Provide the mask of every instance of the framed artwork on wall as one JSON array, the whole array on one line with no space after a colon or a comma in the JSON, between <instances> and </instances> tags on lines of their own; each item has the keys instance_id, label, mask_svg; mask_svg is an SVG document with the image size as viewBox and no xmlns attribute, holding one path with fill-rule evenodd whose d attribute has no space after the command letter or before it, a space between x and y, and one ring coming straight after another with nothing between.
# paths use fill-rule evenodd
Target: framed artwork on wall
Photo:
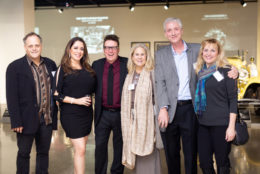
<instances>
[{"instance_id":1,"label":"framed artwork on wall","mask_svg":"<svg viewBox=\"0 0 260 174\"><path fill-rule=\"evenodd\" d=\"M170 44L170 42L168 41L155 41L154 44L154 56L156 52L156 51L160 49L160 48Z\"/></svg>"},{"instance_id":2,"label":"framed artwork on wall","mask_svg":"<svg viewBox=\"0 0 260 174\"><path fill-rule=\"evenodd\" d=\"M137 44L143 44L146 45L150 50L150 42L148 41L143 41L141 42L131 42L131 48Z\"/></svg>"}]
</instances>

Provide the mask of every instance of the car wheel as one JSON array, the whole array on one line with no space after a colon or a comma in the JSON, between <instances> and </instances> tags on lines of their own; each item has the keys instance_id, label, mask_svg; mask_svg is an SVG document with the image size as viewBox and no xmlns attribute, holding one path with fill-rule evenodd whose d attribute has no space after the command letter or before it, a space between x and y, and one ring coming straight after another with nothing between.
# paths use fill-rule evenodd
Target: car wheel
<instances>
[{"instance_id":1,"label":"car wheel","mask_svg":"<svg viewBox=\"0 0 260 174\"><path fill-rule=\"evenodd\" d=\"M248 88L250 89L247 89L246 93L244 97L244 98L248 98L252 99L255 98L255 93L253 89L252 88ZM258 94L260 95L260 93ZM259 90L259 92L260 92L260 91ZM260 97L260 96L259 96L259 97Z\"/></svg>"},{"instance_id":2,"label":"car wheel","mask_svg":"<svg viewBox=\"0 0 260 174\"><path fill-rule=\"evenodd\" d=\"M257 87L257 99L259 99L260 101L260 87Z\"/></svg>"}]
</instances>

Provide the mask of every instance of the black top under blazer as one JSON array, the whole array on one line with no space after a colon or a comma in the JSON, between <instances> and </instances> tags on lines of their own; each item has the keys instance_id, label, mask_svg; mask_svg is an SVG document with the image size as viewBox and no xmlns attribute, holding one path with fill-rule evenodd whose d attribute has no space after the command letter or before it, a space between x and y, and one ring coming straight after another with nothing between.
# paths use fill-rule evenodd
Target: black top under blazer
<instances>
[{"instance_id":1,"label":"black top under blazer","mask_svg":"<svg viewBox=\"0 0 260 174\"><path fill-rule=\"evenodd\" d=\"M103 76L104 66L106 59L107 58L103 58L93 62L92 67L96 73L97 80L97 84L95 92L95 100L94 117L95 127L96 127L100 119L102 108L102 88ZM120 63L120 97L122 93L122 90L125 78L128 72L127 69L127 64L128 58L122 57L119 56L118 59Z\"/></svg>"},{"instance_id":2,"label":"black top under blazer","mask_svg":"<svg viewBox=\"0 0 260 174\"><path fill-rule=\"evenodd\" d=\"M207 104L206 109L202 114L201 116L198 116L199 123L203 125L210 126L227 126L229 123L230 113L234 113L237 114L237 81L234 79L228 77L228 72L231 69L227 68L218 68L219 73L225 78L220 81L216 80L216 79L213 75L208 79L207 79L205 84L206 96Z\"/></svg>"},{"instance_id":3,"label":"black top under blazer","mask_svg":"<svg viewBox=\"0 0 260 174\"><path fill-rule=\"evenodd\" d=\"M27 59L26 56L21 58L14 61L8 65L6 73L6 93L7 105L11 120L11 128L23 127L23 134L32 134L36 132L40 123L38 114L39 108L37 102L36 88L34 79L32 71ZM40 57L43 59L47 69L50 76L51 89L53 89L53 83L52 85L53 78L52 71L56 71L57 69L55 62L48 58ZM52 123L53 129L57 129L57 107L53 100L51 96L51 109Z\"/></svg>"}]
</instances>

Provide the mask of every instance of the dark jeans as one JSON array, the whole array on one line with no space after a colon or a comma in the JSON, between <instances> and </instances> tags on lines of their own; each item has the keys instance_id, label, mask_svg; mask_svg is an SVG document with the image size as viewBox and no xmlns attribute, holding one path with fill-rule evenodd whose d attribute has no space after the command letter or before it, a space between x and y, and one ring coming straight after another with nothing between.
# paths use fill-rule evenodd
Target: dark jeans
<instances>
[{"instance_id":1,"label":"dark jeans","mask_svg":"<svg viewBox=\"0 0 260 174\"><path fill-rule=\"evenodd\" d=\"M180 157L180 149L181 151L180 139L182 139L182 144L184 156L185 166L185 174L197 174L197 118L194 112L193 106L190 102L190 104L183 105L181 106L177 106L175 116L173 122L168 125L165 132L161 132L163 142L165 151L166 158L168 169L168 174L181 174Z\"/></svg>"},{"instance_id":2,"label":"dark jeans","mask_svg":"<svg viewBox=\"0 0 260 174\"><path fill-rule=\"evenodd\" d=\"M217 168L226 167L230 168L229 154L231 150L231 143L226 141L225 138L227 126L209 126L199 125L198 134L198 149L199 155L200 167L203 168L207 169L209 168L213 168L213 152L215 155L216 162L217 164Z\"/></svg>"},{"instance_id":3,"label":"dark jeans","mask_svg":"<svg viewBox=\"0 0 260 174\"><path fill-rule=\"evenodd\" d=\"M95 155L95 173L98 174L106 174L107 172L108 158L108 143L111 131L113 131L113 148L114 152L113 156L114 156L113 162L111 168L111 174L123 174L124 168L122 164L122 147L123 143L122 138L121 126L120 111L115 111L115 112L103 110L100 120L96 127L95 132L95 140L96 144Z\"/></svg>"},{"instance_id":4,"label":"dark jeans","mask_svg":"<svg viewBox=\"0 0 260 174\"><path fill-rule=\"evenodd\" d=\"M35 138L37 156L36 157L36 174L48 174L48 162L50 145L52 133L52 125L47 125L46 127L45 123L41 123L36 133L34 134L29 134L31 135L25 134L17 133L17 143L18 147L17 164L17 174L29 174L30 164L30 154L32 147L32 145Z\"/></svg>"}]
</instances>

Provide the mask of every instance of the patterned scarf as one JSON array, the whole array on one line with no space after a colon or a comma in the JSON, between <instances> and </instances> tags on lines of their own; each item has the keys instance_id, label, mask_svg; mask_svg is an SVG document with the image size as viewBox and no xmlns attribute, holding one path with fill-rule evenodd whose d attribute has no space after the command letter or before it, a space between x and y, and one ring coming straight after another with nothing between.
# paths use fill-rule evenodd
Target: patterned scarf
<instances>
[{"instance_id":1,"label":"patterned scarf","mask_svg":"<svg viewBox=\"0 0 260 174\"><path fill-rule=\"evenodd\" d=\"M198 79L195 96L195 102L194 106L195 112L197 115L202 115L202 112L206 110L206 104L207 106L206 99L206 95L205 84L207 79L213 75L216 71L216 65L213 65L210 67L208 69L205 63L203 67L199 72L198 75Z\"/></svg>"},{"instance_id":2,"label":"patterned scarf","mask_svg":"<svg viewBox=\"0 0 260 174\"><path fill-rule=\"evenodd\" d=\"M129 85L132 84L133 77L134 73L128 74L125 80L123 89L122 93L121 104L121 126L123 142L122 160L122 164L130 169L134 169L135 165L136 155L141 156L145 156L150 154L153 152L155 140L154 113L152 99L152 84L150 76L150 72L143 69L140 75L135 91L134 105L134 109L131 114L131 90L128 90Z\"/></svg>"}]
</instances>

